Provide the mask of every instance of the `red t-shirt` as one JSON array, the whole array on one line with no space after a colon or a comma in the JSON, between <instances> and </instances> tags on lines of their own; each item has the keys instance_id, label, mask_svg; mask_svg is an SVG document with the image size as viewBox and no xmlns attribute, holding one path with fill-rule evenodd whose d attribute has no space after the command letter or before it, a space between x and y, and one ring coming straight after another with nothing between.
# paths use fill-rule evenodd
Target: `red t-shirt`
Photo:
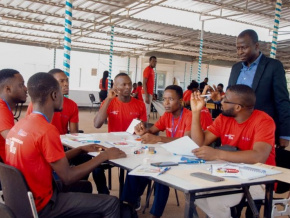
<instances>
[{"instance_id":1,"label":"red t-shirt","mask_svg":"<svg viewBox=\"0 0 290 218\"><path fill-rule=\"evenodd\" d=\"M273 120L270 116L263 112L258 110L254 110L254 111L248 120L240 124L232 117L227 117L221 114L217 117L213 123L207 130L211 132L218 137L220 137L222 145L229 145L238 147L241 150L252 150L254 143L259 142L264 142L272 145L272 150L265 164L275 165L275 147L274 149L275 141L275 124Z\"/></svg>"},{"instance_id":2,"label":"red t-shirt","mask_svg":"<svg viewBox=\"0 0 290 218\"><path fill-rule=\"evenodd\" d=\"M145 106L144 102L143 102L132 97L131 98L130 102L126 103L122 102L117 98L119 97L115 97L110 103L107 110L108 120L108 132L117 132L126 131L133 119L137 118L143 121L147 121L146 109ZM101 104L101 108L102 107L105 101Z\"/></svg>"},{"instance_id":3,"label":"red t-shirt","mask_svg":"<svg viewBox=\"0 0 290 218\"><path fill-rule=\"evenodd\" d=\"M142 86L137 86L137 91L135 91L139 93L138 94L137 96L138 100L144 101L143 100L142 93L143 89Z\"/></svg>"},{"instance_id":4,"label":"red t-shirt","mask_svg":"<svg viewBox=\"0 0 290 218\"><path fill-rule=\"evenodd\" d=\"M78 111L78 107L76 103L70 99L69 99L65 97L63 99L63 110L60 112L55 112L51 123L58 129L61 135L63 134L67 134L68 130L68 126L69 122L72 123L77 123L79 122ZM27 116L33 111L32 104L33 103L30 103L27 110L26 115Z\"/></svg>"},{"instance_id":5,"label":"red t-shirt","mask_svg":"<svg viewBox=\"0 0 290 218\"><path fill-rule=\"evenodd\" d=\"M14 117L12 112L7 105L5 101L0 98L0 133L6 130L10 130L14 125ZM0 135L0 155L3 161L5 162L5 140L2 136L1 133Z\"/></svg>"},{"instance_id":6,"label":"red t-shirt","mask_svg":"<svg viewBox=\"0 0 290 218\"><path fill-rule=\"evenodd\" d=\"M204 131L207 130L207 129L213 122L211 114L209 110L205 107L201 110L200 123L201 121L201 126Z\"/></svg>"},{"instance_id":7,"label":"red t-shirt","mask_svg":"<svg viewBox=\"0 0 290 218\"><path fill-rule=\"evenodd\" d=\"M173 121L174 123L172 127L172 113L165 112L154 125L161 131L167 130L166 131L166 136L168 137L172 137L172 128L174 133L175 130L175 134L174 136L175 138L182 137L183 137L186 131L190 131L191 130L192 112L189 110L185 108L183 108L183 113L179 122L179 117L173 119ZM176 127L176 132L175 129Z\"/></svg>"},{"instance_id":8,"label":"red t-shirt","mask_svg":"<svg viewBox=\"0 0 290 218\"><path fill-rule=\"evenodd\" d=\"M146 86L147 88L147 93L151 95L153 95L154 86L154 82L155 76L154 69L149 66L145 68L143 72L143 78L147 78L148 79L147 82ZM144 95L144 91L143 89L143 93Z\"/></svg>"},{"instance_id":9,"label":"red t-shirt","mask_svg":"<svg viewBox=\"0 0 290 218\"><path fill-rule=\"evenodd\" d=\"M102 80L104 79L100 79L99 85L99 89L102 90L107 90L108 88L108 79L106 79L105 88L103 88L102 84Z\"/></svg>"},{"instance_id":10,"label":"red t-shirt","mask_svg":"<svg viewBox=\"0 0 290 218\"><path fill-rule=\"evenodd\" d=\"M15 167L22 172L29 187L33 194L36 207L38 212L44 208L51 198L53 193L52 176L52 169L50 164L65 157L65 154L60 139L58 130L52 124L48 123L42 115L33 113L18 122L8 133L6 143L6 162L7 164Z\"/></svg>"},{"instance_id":11,"label":"red t-shirt","mask_svg":"<svg viewBox=\"0 0 290 218\"><path fill-rule=\"evenodd\" d=\"M186 90L183 95L183 101L186 102L190 101L191 96L192 92L191 90Z\"/></svg>"}]
</instances>

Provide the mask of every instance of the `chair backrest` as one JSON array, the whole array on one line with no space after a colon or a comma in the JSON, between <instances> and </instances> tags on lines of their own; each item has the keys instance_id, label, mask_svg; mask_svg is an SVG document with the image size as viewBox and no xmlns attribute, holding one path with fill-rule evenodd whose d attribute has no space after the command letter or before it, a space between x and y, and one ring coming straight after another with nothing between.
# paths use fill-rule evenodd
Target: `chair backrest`
<instances>
[{"instance_id":1,"label":"chair backrest","mask_svg":"<svg viewBox=\"0 0 290 218\"><path fill-rule=\"evenodd\" d=\"M28 193L32 193L29 190L29 189L25 180L25 179L20 171L14 167L7 165L3 163L0 163L0 174L1 182L3 193L5 204L6 205L10 208L16 217L36 217L33 215L33 211L32 207L35 206L34 202L29 200Z\"/></svg>"},{"instance_id":2,"label":"chair backrest","mask_svg":"<svg viewBox=\"0 0 290 218\"><path fill-rule=\"evenodd\" d=\"M95 98L94 94L89 94L89 97L92 103L95 102Z\"/></svg>"}]
</instances>

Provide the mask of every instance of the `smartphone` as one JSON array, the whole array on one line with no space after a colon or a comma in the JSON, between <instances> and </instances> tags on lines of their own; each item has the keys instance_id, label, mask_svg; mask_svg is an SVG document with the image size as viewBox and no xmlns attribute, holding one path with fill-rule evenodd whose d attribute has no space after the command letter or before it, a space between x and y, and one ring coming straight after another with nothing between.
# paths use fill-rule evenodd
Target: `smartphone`
<instances>
[{"instance_id":1,"label":"smartphone","mask_svg":"<svg viewBox=\"0 0 290 218\"><path fill-rule=\"evenodd\" d=\"M196 173L191 173L190 175L195 177L203 179L214 182L220 182L225 180L224 178L216 176L213 175L200 172L194 172Z\"/></svg>"},{"instance_id":2,"label":"smartphone","mask_svg":"<svg viewBox=\"0 0 290 218\"><path fill-rule=\"evenodd\" d=\"M152 166L161 167L172 166L176 166L179 164L175 162L157 162L155 163L151 163Z\"/></svg>"}]
</instances>

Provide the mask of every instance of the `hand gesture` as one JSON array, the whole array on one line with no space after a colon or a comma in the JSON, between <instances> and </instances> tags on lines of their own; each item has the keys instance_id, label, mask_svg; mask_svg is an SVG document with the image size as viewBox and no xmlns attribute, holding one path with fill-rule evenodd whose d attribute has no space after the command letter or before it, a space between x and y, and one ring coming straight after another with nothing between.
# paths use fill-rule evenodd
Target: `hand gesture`
<instances>
[{"instance_id":1,"label":"hand gesture","mask_svg":"<svg viewBox=\"0 0 290 218\"><path fill-rule=\"evenodd\" d=\"M200 112L205 105L205 101L203 97L200 96L200 92L198 91L199 92L195 92L191 94L191 102L190 100L191 108L192 112Z\"/></svg>"},{"instance_id":2,"label":"hand gesture","mask_svg":"<svg viewBox=\"0 0 290 218\"><path fill-rule=\"evenodd\" d=\"M146 129L143 122L141 122L134 127L134 128L136 135L140 135L140 136L145 134L146 133Z\"/></svg>"},{"instance_id":3,"label":"hand gesture","mask_svg":"<svg viewBox=\"0 0 290 218\"><path fill-rule=\"evenodd\" d=\"M216 86L214 84L213 87L214 88L212 92L211 90L211 99L214 101L221 101L222 99L220 92L218 91Z\"/></svg>"},{"instance_id":4,"label":"hand gesture","mask_svg":"<svg viewBox=\"0 0 290 218\"><path fill-rule=\"evenodd\" d=\"M150 103L149 98L149 94L146 94L145 96L145 100L146 104L149 104Z\"/></svg>"},{"instance_id":5,"label":"hand gesture","mask_svg":"<svg viewBox=\"0 0 290 218\"><path fill-rule=\"evenodd\" d=\"M217 160L218 159L217 155L219 151L219 150L213 148L209 146L203 145L205 146L203 146L199 148L195 149L192 151L195 156L201 159L203 159L209 161Z\"/></svg>"},{"instance_id":6,"label":"hand gesture","mask_svg":"<svg viewBox=\"0 0 290 218\"><path fill-rule=\"evenodd\" d=\"M159 141L159 136L154 135L149 133L147 133L142 136L141 137L141 142L145 144L154 144L159 142L160 140Z\"/></svg>"},{"instance_id":7,"label":"hand gesture","mask_svg":"<svg viewBox=\"0 0 290 218\"><path fill-rule=\"evenodd\" d=\"M107 155L107 160L117 159L121 158L125 158L126 156L126 154L121 150L117 148L113 147L114 148L108 148L106 151L102 152L102 155Z\"/></svg>"},{"instance_id":8,"label":"hand gesture","mask_svg":"<svg viewBox=\"0 0 290 218\"><path fill-rule=\"evenodd\" d=\"M87 145L81 146L82 151L87 153L90 152L97 152L105 150L107 150L107 148L102 146L103 145L95 144L91 144Z\"/></svg>"},{"instance_id":9,"label":"hand gesture","mask_svg":"<svg viewBox=\"0 0 290 218\"><path fill-rule=\"evenodd\" d=\"M279 146L276 147L278 148L284 149L289 146L290 142L289 140L280 138L279 141L280 142Z\"/></svg>"},{"instance_id":10,"label":"hand gesture","mask_svg":"<svg viewBox=\"0 0 290 218\"><path fill-rule=\"evenodd\" d=\"M116 97L117 96L117 92L115 88L113 87L112 89L108 90L108 94L107 98L110 99L112 99Z\"/></svg>"}]
</instances>

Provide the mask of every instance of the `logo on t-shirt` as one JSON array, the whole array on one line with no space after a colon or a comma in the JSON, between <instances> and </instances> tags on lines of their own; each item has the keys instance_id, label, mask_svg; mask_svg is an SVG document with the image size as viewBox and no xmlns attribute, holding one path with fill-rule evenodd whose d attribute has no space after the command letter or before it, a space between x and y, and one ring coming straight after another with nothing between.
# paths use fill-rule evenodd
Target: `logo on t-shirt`
<instances>
[{"instance_id":1,"label":"logo on t-shirt","mask_svg":"<svg viewBox=\"0 0 290 218\"><path fill-rule=\"evenodd\" d=\"M235 135L229 134L225 134L225 137L231 140L233 139Z\"/></svg>"},{"instance_id":2,"label":"logo on t-shirt","mask_svg":"<svg viewBox=\"0 0 290 218\"><path fill-rule=\"evenodd\" d=\"M119 111L112 111L109 113L116 115L118 115Z\"/></svg>"},{"instance_id":3,"label":"logo on t-shirt","mask_svg":"<svg viewBox=\"0 0 290 218\"><path fill-rule=\"evenodd\" d=\"M22 129L20 129L17 134L23 137L27 136L27 133Z\"/></svg>"},{"instance_id":4,"label":"logo on t-shirt","mask_svg":"<svg viewBox=\"0 0 290 218\"><path fill-rule=\"evenodd\" d=\"M252 138L244 137L243 135L242 140L246 141L250 141L251 139Z\"/></svg>"}]
</instances>

